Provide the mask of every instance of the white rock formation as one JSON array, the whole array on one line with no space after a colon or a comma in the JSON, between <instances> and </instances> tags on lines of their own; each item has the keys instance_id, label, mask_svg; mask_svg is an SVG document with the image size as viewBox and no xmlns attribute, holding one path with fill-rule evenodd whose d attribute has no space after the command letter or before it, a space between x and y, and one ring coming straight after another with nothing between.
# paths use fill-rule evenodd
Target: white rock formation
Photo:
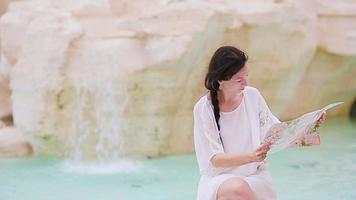
<instances>
[{"instance_id":1,"label":"white rock formation","mask_svg":"<svg viewBox=\"0 0 356 200\"><path fill-rule=\"evenodd\" d=\"M33 154L33 150L31 144L26 140L22 134L19 129L12 127L6 127L8 128L4 128L0 129L0 153L1 157L13 157L28 156Z\"/></svg>"},{"instance_id":2,"label":"white rock formation","mask_svg":"<svg viewBox=\"0 0 356 200\"><path fill-rule=\"evenodd\" d=\"M6 59L0 55L1 59L0 57L0 119L2 119L8 117L12 115L12 114L11 93L10 86L9 74L11 69L9 64L8 64Z\"/></svg>"},{"instance_id":3,"label":"white rock formation","mask_svg":"<svg viewBox=\"0 0 356 200\"><path fill-rule=\"evenodd\" d=\"M94 156L105 145L119 150L120 154L153 156L189 152L193 152L192 133L192 109L195 102L204 93L203 80L208 62L215 49L222 45L233 45L246 50L250 57L250 69L251 85L258 87L266 97L273 111L282 119L291 118L334 101L346 101L346 106L330 114L346 115L355 96L356 83L353 77L356 72L356 40L355 36L356 10L354 1L332 2L325 4L321 0L307 1L243 1L229 0L211 1L137 0L133 1L99 0L62 1L48 0L19 0L11 3L0 19L0 29L1 51L11 67L12 112L15 124L33 144L36 153L63 155L69 150L80 156ZM108 142L118 140L114 145Z\"/></svg>"}]
</instances>

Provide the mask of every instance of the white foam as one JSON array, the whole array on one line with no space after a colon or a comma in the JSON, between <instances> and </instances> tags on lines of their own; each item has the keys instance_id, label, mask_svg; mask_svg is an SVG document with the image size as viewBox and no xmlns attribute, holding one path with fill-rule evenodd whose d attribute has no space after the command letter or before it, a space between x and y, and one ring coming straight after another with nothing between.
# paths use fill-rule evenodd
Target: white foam
<instances>
[{"instance_id":1,"label":"white foam","mask_svg":"<svg viewBox=\"0 0 356 200\"><path fill-rule=\"evenodd\" d=\"M103 174L124 173L130 173L140 171L142 168L142 163L138 161L131 160L125 159L119 159L121 160L107 162L93 161L66 161L62 164L62 168L64 172L84 174Z\"/></svg>"}]
</instances>

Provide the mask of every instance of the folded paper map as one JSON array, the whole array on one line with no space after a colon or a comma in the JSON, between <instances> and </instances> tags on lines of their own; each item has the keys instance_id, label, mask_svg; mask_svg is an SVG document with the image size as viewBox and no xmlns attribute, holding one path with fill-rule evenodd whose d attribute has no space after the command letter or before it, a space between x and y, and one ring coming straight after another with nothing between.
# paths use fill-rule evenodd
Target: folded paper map
<instances>
[{"instance_id":1,"label":"folded paper map","mask_svg":"<svg viewBox=\"0 0 356 200\"><path fill-rule=\"evenodd\" d=\"M336 103L330 104L319 110L307 113L300 117L296 119L290 121L278 123L271 126L267 132L264 138L263 143L270 142L272 143L271 148L269 154L277 152L286 148L299 147L305 146L320 145L320 137L319 133L317 129L318 125L316 125L317 120L322 116L325 111L339 105L344 102L338 102Z\"/></svg>"}]
</instances>

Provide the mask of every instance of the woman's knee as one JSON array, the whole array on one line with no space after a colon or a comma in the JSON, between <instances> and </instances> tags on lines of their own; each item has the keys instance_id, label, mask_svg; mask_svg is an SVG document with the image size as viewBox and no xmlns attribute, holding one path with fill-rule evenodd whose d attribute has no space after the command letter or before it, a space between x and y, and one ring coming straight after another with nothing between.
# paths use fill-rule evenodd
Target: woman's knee
<instances>
[{"instance_id":1,"label":"woman's knee","mask_svg":"<svg viewBox=\"0 0 356 200\"><path fill-rule=\"evenodd\" d=\"M239 178L234 178L224 182L221 186L218 191L218 199L254 199L254 195L252 191L247 182Z\"/></svg>"},{"instance_id":2,"label":"woman's knee","mask_svg":"<svg viewBox=\"0 0 356 200\"><path fill-rule=\"evenodd\" d=\"M247 195L250 195L252 191L251 190L247 182L243 180L236 180L231 183L230 188L231 193L232 193L237 196L243 197Z\"/></svg>"}]
</instances>

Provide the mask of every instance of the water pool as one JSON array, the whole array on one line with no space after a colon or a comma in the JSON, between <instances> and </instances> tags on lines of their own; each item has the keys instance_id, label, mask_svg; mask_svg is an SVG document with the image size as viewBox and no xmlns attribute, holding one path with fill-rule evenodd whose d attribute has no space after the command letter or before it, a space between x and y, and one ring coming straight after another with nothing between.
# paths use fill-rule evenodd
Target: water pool
<instances>
[{"instance_id":1,"label":"water pool","mask_svg":"<svg viewBox=\"0 0 356 200\"><path fill-rule=\"evenodd\" d=\"M46 158L0 159L0 200L34 200L51 199L55 200L76 199L95 200L100 199L111 200L136 200L140 199L149 200L182 200L195 199L198 179L198 171L194 155L181 155L141 161L138 168L130 172L112 173L94 173L90 171L85 173L79 173L68 170L64 161ZM270 169L278 191L279 199L285 200L334 199L356 200L356 124L346 119L330 119L321 127L322 135L322 146L300 149L292 149L274 154L269 159Z\"/></svg>"}]
</instances>

